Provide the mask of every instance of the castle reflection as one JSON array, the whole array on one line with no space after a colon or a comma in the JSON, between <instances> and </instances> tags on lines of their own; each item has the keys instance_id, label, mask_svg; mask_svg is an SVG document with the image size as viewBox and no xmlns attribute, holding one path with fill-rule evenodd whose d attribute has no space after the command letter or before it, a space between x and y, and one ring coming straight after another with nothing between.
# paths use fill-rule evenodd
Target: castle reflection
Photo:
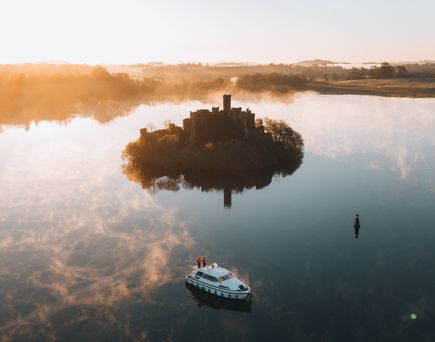
<instances>
[{"instance_id":1,"label":"castle reflection","mask_svg":"<svg viewBox=\"0 0 435 342\"><path fill-rule=\"evenodd\" d=\"M258 189L264 188L271 183L273 175L273 171L265 171L255 172L251 171L249 172L223 172L201 173L185 174L183 181L186 188L199 188L203 191L223 191L224 208L231 208L232 204L232 193L240 193L247 189L253 188Z\"/></svg>"},{"instance_id":2,"label":"castle reflection","mask_svg":"<svg viewBox=\"0 0 435 342\"><path fill-rule=\"evenodd\" d=\"M160 190L179 191L181 189L199 189L205 192L216 191L223 192L223 200L224 208L230 209L232 205L232 195L240 193L246 190L254 188L258 190L267 187L271 182L274 175L286 176L294 173L302 163L302 161L293 165L290 169L282 170L263 170L255 171L251 170L247 171L186 172L183 174L164 174L155 173L144 170L130 163L123 166L123 171L130 180L140 183L142 188L151 190L151 192L156 192Z\"/></svg>"}]
</instances>

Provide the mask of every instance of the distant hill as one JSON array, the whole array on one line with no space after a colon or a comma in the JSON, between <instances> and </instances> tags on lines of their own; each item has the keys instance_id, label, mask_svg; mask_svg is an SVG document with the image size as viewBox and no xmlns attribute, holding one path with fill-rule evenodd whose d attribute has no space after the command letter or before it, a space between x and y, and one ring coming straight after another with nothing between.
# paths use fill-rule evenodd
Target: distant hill
<instances>
[{"instance_id":1,"label":"distant hill","mask_svg":"<svg viewBox=\"0 0 435 342\"><path fill-rule=\"evenodd\" d=\"M73 64L67 61L57 60L45 60L47 61L42 61L39 63L35 63L37 64L54 65L68 65Z\"/></svg>"},{"instance_id":2,"label":"distant hill","mask_svg":"<svg viewBox=\"0 0 435 342\"><path fill-rule=\"evenodd\" d=\"M435 64L435 61L433 60L422 60L418 61L403 61L390 63L393 65L420 65L431 64Z\"/></svg>"},{"instance_id":3,"label":"distant hill","mask_svg":"<svg viewBox=\"0 0 435 342\"><path fill-rule=\"evenodd\" d=\"M321 65L324 66L338 64L349 64L346 62L337 62L329 60L315 59L311 60L309 60L301 61L296 63L292 63L295 65L304 66Z\"/></svg>"},{"instance_id":4,"label":"distant hill","mask_svg":"<svg viewBox=\"0 0 435 342\"><path fill-rule=\"evenodd\" d=\"M221 62L223 63L218 63L214 64L214 66L219 67L231 67L248 66L254 66L259 65L258 63L250 62Z\"/></svg>"},{"instance_id":5,"label":"distant hill","mask_svg":"<svg viewBox=\"0 0 435 342\"><path fill-rule=\"evenodd\" d=\"M421 60L417 61L395 61L389 63L392 65L420 65L431 64L435 64L435 60ZM377 61L379 62L365 62L360 64L365 65L379 65L383 62L386 62L384 61L380 61L382 62Z\"/></svg>"}]
</instances>

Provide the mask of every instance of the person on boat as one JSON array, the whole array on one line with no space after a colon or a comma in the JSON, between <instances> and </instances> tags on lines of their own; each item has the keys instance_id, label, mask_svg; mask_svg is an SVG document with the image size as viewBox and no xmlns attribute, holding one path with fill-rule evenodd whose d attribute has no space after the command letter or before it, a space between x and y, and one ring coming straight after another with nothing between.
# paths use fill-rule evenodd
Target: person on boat
<instances>
[{"instance_id":1,"label":"person on boat","mask_svg":"<svg viewBox=\"0 0 435 342\"><path fill-rule=\"evenodd\" d=\"M202 259L203 267L205 267L207 262L207 258L204 256Z\"/></svg>"},{"instance_id":2,"label":"person on boat","mask_svg":"<svg viewBox=\"0 0 435 342\"><path fill-rule=\"evenodd\" d=\"M359 238L358 237L360 226L359 214L356 214L355 222L354 224L355 234L355 238Z\"/></svg>"},{"instance_id":3,"label":"person on boat","mask_svg":"<svg viewBox=\"0 0 435 342\"><path fill-rule=\"evenodd\" d=\"M200 256L197 256L196 260L198 268L202 267L201 266L201 262L202 260Z\"/></svg>"}]
</instances>

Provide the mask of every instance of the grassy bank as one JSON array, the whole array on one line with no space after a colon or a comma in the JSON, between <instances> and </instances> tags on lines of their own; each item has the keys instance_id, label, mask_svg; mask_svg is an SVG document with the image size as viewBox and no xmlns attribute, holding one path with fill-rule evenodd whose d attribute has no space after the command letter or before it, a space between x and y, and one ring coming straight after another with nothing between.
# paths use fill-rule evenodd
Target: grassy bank
<instances>
[{"instance_id":1,"label":"grassy bank","mask_svg":"<svg viewBox=\"0 0 435 342\"><path fill-rule=\"evenodd\" d=\"M325 82L307 82L306 86L308 90L312 90L324 94L337 94L374 95L378 96L397 97L431 98L435 97L435 78L406 78L404 79L376 79L354 80L333 81Z\"/></svg>"}]
</instances>

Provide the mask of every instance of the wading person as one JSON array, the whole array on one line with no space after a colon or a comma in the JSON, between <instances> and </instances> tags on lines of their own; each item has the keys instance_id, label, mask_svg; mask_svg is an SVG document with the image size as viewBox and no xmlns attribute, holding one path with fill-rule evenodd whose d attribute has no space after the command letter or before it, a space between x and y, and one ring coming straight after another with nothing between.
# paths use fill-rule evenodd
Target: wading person
<instances>
[{"instance_id":1,"label":"wading person","mask_svg":"<svg viewBox=\"0 0 435 342\"><path fill-rule=\"evenodd\" d=\"M205 267L207 262L207 258L204 256L202 259L203 267Z\"/></svg>"},{"instance_id":2,"label":"wading person","mask_svg":"<svg viewBox=\"0 0 435 342\"><path fill-rule=\"evenodd\" d=\"M359 238L358 237L360 226L359 214L356 214L355 222L354 224L355 234L355 238Z\"/></svg>"}]
</instances>

